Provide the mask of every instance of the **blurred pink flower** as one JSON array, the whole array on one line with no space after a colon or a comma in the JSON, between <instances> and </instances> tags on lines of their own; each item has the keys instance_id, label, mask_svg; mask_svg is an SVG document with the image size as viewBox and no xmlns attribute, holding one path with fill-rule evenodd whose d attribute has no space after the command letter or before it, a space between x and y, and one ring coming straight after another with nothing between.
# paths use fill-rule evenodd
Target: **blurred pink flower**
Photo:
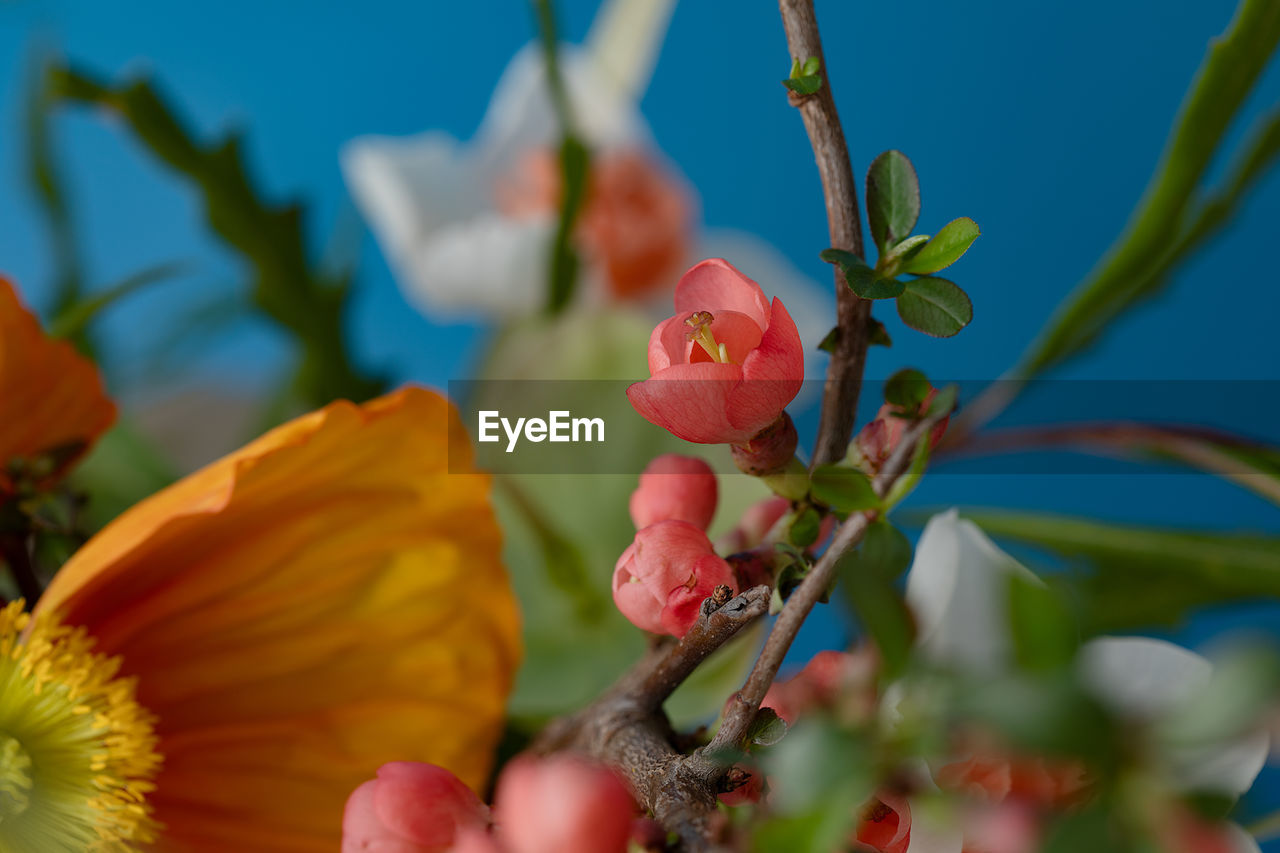
<instances>
[{"instance_id":1,"label":"blurred pink flower","mask_svg":"<svg viewBox=\"0 0 1280 853\"><path fill-rule=\"evenodd\" d=\"M519 757L509 763L499 779L494 808L499 824L498 837L504 850L513 853L625 853L636 814L634 802L624 785L610 769L568 755L560 754L543 759Z\"/></svg>"},{"instance_id":2,"label":"blurred pink flower","mask_svg":"<svg viewBox=\"0 0 1280 853\"><path fill-rule=\"evenodd\" d=\"M350 795L344 812L342 852L375 851L379 853L441 853L449 849L461 828L482 828L488 821L488 810L476 795L450 771L435 765L417 762L390 762L378 769L377 778L363 783Z\"/></svg>"}]
</instances>

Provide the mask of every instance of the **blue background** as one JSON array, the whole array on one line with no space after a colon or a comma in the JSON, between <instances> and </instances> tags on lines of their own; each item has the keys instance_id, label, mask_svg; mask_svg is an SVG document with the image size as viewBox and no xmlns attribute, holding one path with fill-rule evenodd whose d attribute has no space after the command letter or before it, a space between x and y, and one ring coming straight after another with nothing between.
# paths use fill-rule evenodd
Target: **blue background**
<instances>
[{"instance_id":1,"label":"blue background","mask_svg":"<svg viewBox=\"0 0 1280 853\"><path fill-rule=\"evenodd\" d=\"M891 317L894 348L874 351L869 374L882 378L904 363L957 379L992 379L1010 365L1065 294L1111 243L1146 183L1181 99L1211 37L1226 28L1233 2L1091 0L1046 5L1007 0L967 3L857 3L829 0L818 5L833 86L858 172L883 148L901 147L913 158L922 180L924 233L961 214L977 219L985 235L954 273L976 302L975 321L958 338L942 342L904 331ZM85 2L0 3L0 264L36 306L46 305L50 272L47 238L23 179L20 93L32 49L42 44L100 73L152 70L198 129L210 135L242 127L251 171L276 199L301 196L314 204L308 232L318 253L335 231L362 253L350 335L360 362L396 377L438 385L466 376L484 341L482 328L432 325L405 305L375 244L364 238L337 169L338 146L363 133L406 134L437 127L464 139L473 134L506 61L532 36L532 16L521 0L331 3L230 0L215 5L149 1L124 4ZM699 189L706 224L747 229L767 239L816 280L830 280L816 253L826 245L824 211L806 137L778 82L790 64L774 4L687 0L677 11L643 107L658 143ZM200 355L160 373L147 365L166 326L196 305L239 286L243 271L203 231L194 194L154 167L116 127L84 111L66 113L55 125L93 282L104 286L155 262L194 258L193 274L125 301L105 317L111 382L119 394L204 380L264 386L283 369L287 346L264 321L244 318L190 349ZM1266 256L1280 218L1280 173L1272 172L1248 199L1234 228L1185 267L1172 291L1117 324L1101 345L1057 375L1082 379L1280 379L1274 332L1280 292ZM1189 475L953 476L931 478L916 503L996 504L1095 515L1116 520L1278 531L1276 508L1222 481ZM1176 638L1193 645L1222 630L1243 625L1278 632L1275 608L1256 606L1213 611ZM1269 68L1231 139L1280 98L1280 67ZM564 39L580 41L594 13L594 2L561 0ZM834 637L830 622L816 624L801 644L806 652ZM1259 806L1278 796L1273 779L1256 791Z\"/></svg>"}]
</instances>

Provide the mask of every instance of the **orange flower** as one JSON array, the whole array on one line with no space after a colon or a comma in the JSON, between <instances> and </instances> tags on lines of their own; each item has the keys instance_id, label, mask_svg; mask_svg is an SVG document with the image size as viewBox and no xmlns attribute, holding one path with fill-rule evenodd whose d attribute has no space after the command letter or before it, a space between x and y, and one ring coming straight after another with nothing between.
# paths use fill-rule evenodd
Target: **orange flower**
<instances>
[{"instance_id":1,"label":"orange flower","mask_svg":"<svg viewBox=\"0 0 1280 853\"><path fill-rule=\"evenodd\" d=\"M0 498L15 487L9 466L47 455L50 468L40 472L42 484L52 480L77 460L114 421L115 407L105 394L95 365L80 356L68 342L51 339L43 333L35 316L23 307L11 283L0 276Z\"/></svg>"},{"instance_id":2,"label":"orange flower","mask_svg":"<svg viewBox=\"0 0 1280 853\"><path fill-rule=\"evenodd\" d=\"M408 388L359 407L342 401L291 422L130 509L82 548L54 580L33 616L37 626L57 621L80 633L37 644L7 638L0 621L0 649L12 648L18 674L45 681L30 703L16 703L13 684L0 699L0 749L13 767L39 768L55 760L13 732L22 724L64 722L58 790L44 790L48 776L0 773L0 848L21 853L64 849L47 827L88 821L99 835L95 845L65 848L126 851L155 834L159 851L332 852L340 845L343 803L350 791L390 760L428 761L449 768L474 788L486 779L520 650L518 610L499 558L500 537L488 499L489 478L472 472L470 448L447 440L458 414L441 395ZM71 811L66 791L75 780L91 795ZM8 755L8 735L20 743L16 758ZM155 752L163 764L150 780Z\"/></svg>"}]
</instances>

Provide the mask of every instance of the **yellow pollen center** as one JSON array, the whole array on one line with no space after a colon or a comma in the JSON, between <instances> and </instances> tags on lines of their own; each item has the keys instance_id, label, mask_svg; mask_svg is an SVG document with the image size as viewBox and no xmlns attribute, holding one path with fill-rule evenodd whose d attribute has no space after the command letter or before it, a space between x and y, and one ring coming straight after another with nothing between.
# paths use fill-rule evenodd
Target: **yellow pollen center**
<instances>
[{"instance_id":1,"label":"yellow pollen center","mask_svg":"<svg viewBox=\"0 0 1280 853\"><path fill-rule=\"evenodd\" d=\"M160 763L150 714L135 702L133 680L116 677L121 661L92 652L94 642L83 629L69 629L43 616L34 620L19 601L0 608L0 851L7 853L129 853L154 840L158 828L145 801Z\"/></svg>"},{"instance_id":2,"label":"yellow pollen center","mask_svg":"<svg viewBox=\"0 0 1280 853\"><path fill-rule=\"evenodd\" d=\"M699 345L714 362L721 363L731 363L724 343L717 343L711 329L711 325L714 320L714 315L707 311L699 311L691 315L684 323L690 327L690 331L686 332L686 339L694 342Z\"/></svg>"}]
</instances>

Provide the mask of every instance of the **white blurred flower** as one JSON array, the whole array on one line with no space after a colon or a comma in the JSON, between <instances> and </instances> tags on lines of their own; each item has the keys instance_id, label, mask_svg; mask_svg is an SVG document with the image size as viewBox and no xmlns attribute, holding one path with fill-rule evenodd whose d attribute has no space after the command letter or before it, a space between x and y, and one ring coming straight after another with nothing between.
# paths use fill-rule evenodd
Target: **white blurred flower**
<instances>
[{"instance_id":1,"label":"white blurred flower","mask_svg":"<svg viewBox=\"0 0 1280 853\"><path fill-rule=\"evenodd\" d=\"M1014 655L1008 633L1008 581L1013 574L1035 580L1036 576L995 545L973 522L962 520L955 510L931 518L921 536L907 578L906 599L918 622L920 648L933 662L993 675L1010 666ZM1183 704L1208 687L1213 668L1206 658L1172 643L1143 637L1102 637L1084 643L1077 662L1082 683L1116 714L1141 723L1158 723L1171 717ZM1268 756L1269 735L1258 731L1223 743L1187 745L1161 744L1158 757L1165 782L1176 791L1216 791L1235 797L1249 789ZM1239 853L1258 850L1256 843L1243 831L1232 827L1231 842ZM941 853L949 848L932 845L918 849L913 842L909 853ZM893 705L902 694L895 690Z\"/></svg>"},{"instance_id":2,"label":"white blurred flower","mask_svg":"<svg viewBox=\"0 0 1280 853\"><path fill-rule=\"evenodd\" d=\"M356 202L374 232L407 296L425 313L507 318L531 314L546 304L549 250L558 214L559 173L553 157L561 132L550 100L543 61L536 44L517 52L496 86L480 129L467 144L435 130L404 138L369 136L353 139L342 151L343 172ZM583 47L563 46L558 56L577 131L592 151L591 190L574 236L584 261L580 291L585 299L637 298L671 289L682 271L704 257L724 256L786 303L811 350L833 324L833 293L794 270L775 250L745 232L699 232L694 191L656 147L637 105L648 83L674 0L612 0L601 9Z\"/></svg>"}]
</instances>

